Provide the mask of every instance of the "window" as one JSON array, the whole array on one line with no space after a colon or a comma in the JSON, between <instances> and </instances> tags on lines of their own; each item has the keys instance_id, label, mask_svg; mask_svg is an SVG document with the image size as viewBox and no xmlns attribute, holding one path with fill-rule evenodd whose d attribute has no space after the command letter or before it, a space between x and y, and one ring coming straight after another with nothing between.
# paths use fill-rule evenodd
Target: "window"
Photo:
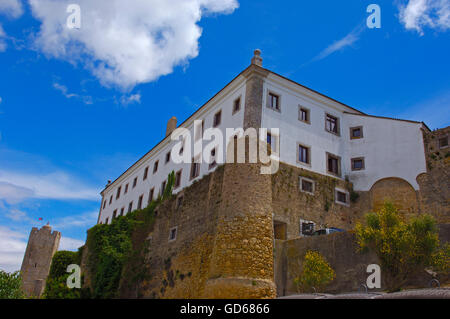
<instances>
[{"instance_id":1,"label":"window","mask_svg":"<svg viewBox=\"0 0 450 319\"><path fill-rule=\"evenodd\" d=\"M306 122L304 123L310 124L310 110L306 108L302 107L299 107L299 121Z\"/></svg>"},{"instance_id":2,"label":"window","mask_svg":"<svg viewBox=\"0 0 450 319\"><path fill-rule=\"evenodd\" d=\"M347 191L339 189L336 189L335 192L335 199L336 203L347 205L348 205L349 198L349 194Z\"/></svg>"},{"instance_id":3,"label":"window","mask_svg":"<svg viewBox=\"0 0 450 319\"><path fill-rule=\"evenodd\" d=\"M143 195L141 195L138 200L137 210L138 208L138 210L142 209Z\"/></svg>"},{"instance_id":4,"label":"window","mask_svg":"<svg viewBox=\"0 0 450 319\"><path fill-rule=\"evenodd\" d=\"M233 109L232 113L233 115L238 112L240 111L241 107L241 99L240 97L234 101L233 105Z\"/></svg>"},{"instance_id":5,"label":"window","mask_svg":"<svg viewBox=\"0 0 450 319\"><path fill-rule=\"evenodd\" d=\"M170 150L166 155L165 162L166 164L170 162L171 154Z\"/></svg>"},{"instance_id":6,"label":"window","mask_svg":"<svg viewBox=\"0 0 450 319\"><path fill-rule=\"evenodd\" d=\"M439 147L440 149L447 148L449 146L448 141L448 136L440 138L439 139Z\"/></svg>"},{"instance_id":7,"label":"window","mask_svg":"<svg viewBox=\"0 0 450 319\"><path fill-rule=\"evenodd\" d=\"M109 218L106 218L105 223L107 225L109 221Z\"/></svg>"},{"instance_id":8,"label":"window","mask_svg":"<svg viewBox=\"0 0 450 319\"><path fill-rule=\"evenodd\" d=\"M315 188L315 183L313 180L300 176L299 181L300 189L303 193L304 192L311 194L314 194Z\"/></svg>"},{"instance_id":9,"label":"window","mask_svg":"<svg viewBox=\"0 0 450 319\"><path fill-rule=\"evenodd\" d=\"M195 141L196 141L200 140L203 136L204 121L202 120L200 121L195 121L196 125L194 131L195 137Z\"/></svg>"},{"instance_id":10,"label":"window","mask_svg":"<svg viewBox=\"0 0 450 319\"><path fill-rule=\"evenodd\" d=\"M117 210L115 210L113 211L112 220L116 218L117 216Z\"/></svg>"},{"instance_id":11,"label":"window","mask_svg":"<svg viewBox=\"0 0 450 319\"><path fill-rule=\"evenodd\" d=\"M166 183L168 182L164 181L163 181L161 185L160 195L162 196L164 193L165 187L166 189Z\"/></svg>"},{"instance_id":12,"label":"window","mask_svg":"<svg viewBox=\"0 0 450 319\"><path fill-rule=\"evenodd\" d=\"M123 208L125 207L121 208L120 216L124 216L124 212L125 208Z\"/></svg>"},{"instance_id":13,"label":"window","mask_svg":"<svg viewBox=\"0 0 450 319\"><path fill-rule=\"evenodd\" d=\"M134 202L130 202L128 208L128 213L130 213L132 211L133 203Z\"/></svg>"},{"instance_id":14,"label":"window","mask_svg":"<svg viewBox=\"0 0 450 319\"><path fill-rule=\"evenodd\" d=\"M326 114L325 127L326 131L339 135L339 120L338 118L328 114Z\"/></svg>"},{"instance_id":15,"label":"window","mask_svg":"<svg viewBox=\"0 0 450 319\"><path fill-rule=\"evenodd\" d=\"M183 195L182 195L178 197L176 203L176 209L178 209L182 206L184 197Z\"/></svg>"},{"instance_id":16,"label":"window","mask_svg":"<svg viewBox=\"0 0 450 319\"><path fill-rule=\"evenodd\" d=\"M192 158L191 170L190 175L190 179L193 179L199 176L200 174L200 163L196 163L196 159L194 158Z\"/></svg>"},{"instance_id":17,"label":"window","mask_svg":"<svg viewBox=\"0 0 450 319\"><path fill-rule=\"evenodd\" d=\"M179 151L179 155L181 156L183 154L185 145L186 144L186 140L183 138L180 150Z\"/></svg>"},{"instance_id":18,"label":"window","mask_svg":"<svg viewBox=\"0 0 450 319\"><path fill-rule=\"evenodd\" d=\"M351 165L352 171L363 170L365 169L364 158L360 157L362 158L355 158L351 159Z\"/></svg>"},{"instance_id":19,"label":"window","mask_svg":"<svg viewBox=\"0 0 450 319\"><path fill-rule=\"evenodd\" d=\"M311 161L310 160L310 148L306 146L299 144L298 147L297 162L310 165Z\"/></svg>"},{"instance_id":20,"label":"window","mask_svg":"<svg viewBox=\"0 0 450 319\"><path fill-rule=\"evenodd\" d=\"M277 95L273 93L269 93L268 96L268 104L267 102L268 107L273 109L276 110L280 111L280 99L279 95Z\"/></svg>"},{"instance_id":21,"label":"window","mask_svg":"<svg viewBox=\"0 0 450 319\"><path fill-rule=\"evenodd\" d=\"M121 191L121 186L117 189L116 198L117 199L121 198L120 197Z\"/></svg>"},{"instance_id":22,"label":"window","mask_svg":"<svg viewBox=\"0 0 450 319\"><path fill-rule=\"evenodd\" d=\"M126 184L124 192L125 195L128 191L129 184Z\"/></svg>"},{"instance_id":23,"label":"window","mask_svg":"<svg viewBox=\"0 0 450 319\"><path fill-rule=\"evenodd\" d=\"M341 162L340 157L327 153L327 169L328 173L330 173L334 175L339 176L341 175L340 162Z\"/></svg>"},{"instance_id":24,"label":"window","mask_svg":"<svg viewBox=\"0 0 450 319\"><path fill-rule=\"evenodd\" d=\"M361 126L357 127L354 127L350 128L350 138L353 139L358 139L363 138L363 127Z\"/></svg>"},{"instance_id":25,"label":"window","mask_svg":"<svg viewBox=\"0 0 450 319\"><path fill-rule=\"evenodd\" d=\"M154 164L153 170L153 174L155 174L157 172L158 168L159 161L156 161Z\"/></svg>"},{"instance_id":26,"label":"window","mask_svg":"<svg viewBox=\"0 0 450 319\"><path fill-rule=\"evenodd\" d=\"M105 200L103 204L103 210L106 206L107 201Z\"/></svg>"},{"instance_id":27,"label":"window","mask_svg":"<svg viewBox=\"0 0 450 319\"><path fill-rule=\"evenodd\" d=\"M312 236L314 232L315 224L314 222L308 221L300 220L300 235L303 236Z\"/></svg>"},{"instance_id":28,"label":"window","mask_svg":"<svg viewBox=\"0 0 450 319\"><path fill-rule=\"evenodd\" d=\"M133 183L133 188L135 188L137 184L137 177L135 177Z\"/></svg>"},{"instance_id":29,"label":"window","mask_svg":"<svg viewBox=\"0 0 450 319\"><path fill-rule=\"evenodd\" d=\"M146 167L144 171L143 181L144 180L146 180L148 176L148 173L149 167Z\"/></svg>"},{"instance_id":30,"label":"window","mask_svg":"<svg viewBox=\"0 0 450 319\"><path fill-rule=\"evenodd\" d=\"M217 112L214 116L213 121L213 127L216 127L220 125L221 121L221 111Z\"/></svg>"},{"instance_id":31,"label":"window","mask_svg":"<svg viewBox=\"0 0 450 319\"><path fill-rule=\"evenodd\" d=\"M112 195L110 196L109 205L111 205L113 197Z\"/></svg>"},{"instance_id":32,"label":"window","mask_svg":"<svg viewBox=\"0 0 450 319\"><path fill-rule=\"evenodd\" d=\"M183 170L179 170L176 174L175 176L175 180L174 187L177 188L181 185L182 171Z\"/></svg>"},{"instance_id":33,"label":"window","mask_svg":"<svg viewBox=\"0 0 450 319\"><path fill-rule=\"evenodd\" d=\"M217 164L216 159L216 149L212 149L211 152L209 168L210 169L214 168Z\"/></svg>"},{"instance_id":34,"label":"window","mask_svg":"<svg viewBox=\"0 0 450 319\"><path fill-rule=\"evenodd\" d=\"M270 145L270 151L272 152L278 153L278 136L273 134L270 132L268 132L267 135L267 144Z\"/></svg>"},{"instance_id":35,"label":"window","mask_svg":"<svg viewBox=\"0 0 450 319\"><path fill-rule=\"evenodd\" d=\"M154 196L154 188L152 188L149 192L149 197L148 201L149 203L153 200Z\"/></svg>"},{"instance_id":36,"label":"window","mask_svg":"<svg viewBox=\"0 0 450 319\"><path fill-rule=\"evenodd\" d=\"M177 232L177 227L173 227L175 228L170 229L169 236L169 241L174 241L176 240Z\"/></svg>"}]
</instances>

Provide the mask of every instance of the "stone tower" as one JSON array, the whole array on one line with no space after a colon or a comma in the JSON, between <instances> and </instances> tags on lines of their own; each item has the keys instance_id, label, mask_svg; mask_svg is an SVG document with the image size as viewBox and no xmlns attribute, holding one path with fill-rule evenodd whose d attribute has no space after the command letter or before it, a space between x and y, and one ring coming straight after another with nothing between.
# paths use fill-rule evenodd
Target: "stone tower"
<instances>
[{"instance_id":1,"label":"stone tower","mask_svg":"<svg viewBox=\"0 0 450 319\"><path fill-rule=\"evenodd\" d=\"M61 236L61 233L57 231L53 231L49 225L45 225L40 229L33 227L30 234L28 243L22 264L21 271L23 282L23 291L28 296L40 297L44 291L46 280L48 276L53 256L58 249Z\"/></svg>"}]
</instances>

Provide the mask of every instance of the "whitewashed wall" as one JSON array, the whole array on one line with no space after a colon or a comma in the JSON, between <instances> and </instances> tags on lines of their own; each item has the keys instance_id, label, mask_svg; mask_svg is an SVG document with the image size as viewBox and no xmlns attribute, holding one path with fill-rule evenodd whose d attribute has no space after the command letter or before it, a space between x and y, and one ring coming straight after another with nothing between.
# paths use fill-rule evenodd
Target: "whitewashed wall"
<instances>
[{"instance_id":1,"label":"whitewashed wall","mask_svg":"<svg viewBox=\"0 0 450 319\"><path fill-rule=\"evenodd\" d=\"M173 171L177 172L182 168L181 186L174 191L175 193L192 184L193 180L190 180L191 163L174 164L171 160L167 165L165 162L166 153L170 151L176 142L171 142L169 137L135 164L109 187L104 191L102 201L102 207L100 211L99 223L105 223L107 217L110 224L114 210L117 210L117 217L120 213L122 208L124 208L125 215L128 211L129 202L133 202L133 211L137 208L139 197L143 194L143 203L142 208L146 207L148 203L150 189L155 188L154 199L160 191L162 182L167 179L168 174ZM204 106L196 115L183 124L191 133L193 143L194 138L194 120L204 120L204 129L212 127L214 115L220 110L222 111L221 124L217 127L225 133L226 128L239 128L243 127L245 94L245 79L241 76L235 80L221 92ZM209 170L209 163L202 163L198 179L214 170L216 168ZM241 108L239 112L232 114L234 101L240 97L241 99ZM156 174L153 174L153 169L154 163L159 160L158 170ZM143 181L144 171L148 165L149 171L147 180ZM120 199L116 199L117 188L122 187ZM138 177L137 187L132 188L134 177ZM128 182L129 186L128 193L124 194L125 186ZM111 194L114 197L110 206L109 202ZM210 141L204 141L203 146L209 145ZM103 202L106 201L106 206L103 210ZM196 156L192 149L192 156ZM162 136L166 132L161 132Z\"/></svg>"},{"instance_id":2,"label":"whitewashed wall","mask_svg":"<svg viewBox=\"0 0 450 319\"><path fill-rule=\"evenodd\" d=\"M426 166L423 141L420 123L350 114L348 112L356 113L357 111L316 94L275 75L271 75L265 82L264 97L266 99L269 91L279 95L281 99L281 113L267 107L264 99L262 124L263 127L280 129L280 161L288 164L304 168L328 176L326 158L327 152L341 157L341 178L349 177L350 181L354 183L354 189L360 191L368 191L375 182L383 178L392 177L397 177L407 180L416 190L420 189L415 178L420 174L426 172ZM325 131L325 116L326 112L338 118L340 123L340 136ZM298 143L310 147L311 154L311 165L300 164L297 160L297 153ZM365 169L360 171L351 171L351 158L365 157ZM350 140L350 127L363 126L363 139ZM299 105L310 110L310 124L299 121Z\"/></svg>"},{"instance_id":3,"label":"whitewashed wall","mask_svg":"<svg viewBox=\"0 0 450 319\"><path fill-rule=\"evenodd\" d=\"M347 128L345 132L349 147L346 150L346 169L349 173L350 179L354 184L354 189L364 191L370 190L374 183L382 178L395 177L401 178L407 181L413 186L415 190L420 190L415 178L420 174L426 172L426 162L424 150L424 145L421 128L423 124L396 120L346 114L345 117L345 124ZM351 171L351 165L350 158L365 157L365 169L360 171ZM363 132L364 136L362 139L350 140L350 136L349 127L354 127L357 126L363 126Z\"/></svg>"}]
</instances>

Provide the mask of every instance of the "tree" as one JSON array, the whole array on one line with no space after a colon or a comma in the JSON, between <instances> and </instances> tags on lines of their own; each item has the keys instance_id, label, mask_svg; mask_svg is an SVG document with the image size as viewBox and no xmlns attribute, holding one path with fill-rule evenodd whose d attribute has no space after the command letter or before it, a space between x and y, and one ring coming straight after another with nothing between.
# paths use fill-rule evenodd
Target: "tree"
<instances>
[{"instance_id":1,"label":"tree","mask_svg":"<svg viewBox=\"0 0 450 319\"><path fill-rule=\"evenodd\" d=\"M301 275L294 280L294 282L297 286L298 290L307 291L311 291L313 288L319 291L323 290L336 276L334 271L327 261L325 259L319 252L311 251L307 251L303 263L303 269Z\"/></svg>"},{"instance_id":2,"label":"tree","mask_svg":"<svg viewBox=\"0 0 450 319\"><path fill-rule=\"evenodd\" d=\"M67 279L70 274L66 271L68 266L71 264L79 264L80 257L79 254L80 253L68 251L57 251L53 257L49 275L46 282L46 287L44 293L44 298L49 299L80 299L80 289L71 289L67 287Z\"/></svg>"},{"instance_id":3,"label":"tree","mask_svg":"<svg viewBox=\"0 0 450 319\"><path fill-rule=\"evenodd\" d=\"M370 213L366 215L366 225L358 223L355 230L357 241L360 251L365 251L370 250L375 252L381 263L381 267L387 283L389 291L398 291L412 277L428 267L433 267L437 270L444 270L449 268L448 249L444 250L439 248L439 241L437 227L435 220L429 215L424 215L413 218L408 221L404 220L392 203L386 202L382 208L376 213Z\"/></svg>"},{"instance_id":4,"label":"tree","mask_svg":"<svg viewBox=\"0 0 450 319\"><path fill-rule=\"evenodd\" d=\"M21 299L25 298L25 297L21 289L22 287L22 280L19 272L10 273L0 270L0 299Z\"/></svg>"}]
</instances>

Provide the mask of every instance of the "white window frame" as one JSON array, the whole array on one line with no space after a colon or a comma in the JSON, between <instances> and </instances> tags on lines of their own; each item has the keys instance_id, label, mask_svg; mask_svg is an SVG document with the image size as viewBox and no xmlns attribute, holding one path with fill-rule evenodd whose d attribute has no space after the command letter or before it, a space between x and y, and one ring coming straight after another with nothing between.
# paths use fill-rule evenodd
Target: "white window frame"
<instances>
[{"instance_id":1,"label":"white window frame","mask_svg":"<svg viewBox=\"0 0 450 319\"><path fill-rule=\"evenodd\" d=\"M314 180L306 177L300 176L299 177L299 190L302 192L312 195L314 195L316 186L315 184L316 184ZM304 181L312 183L312 192L307 191L302 189L302 181Z\"/></svg>"},{"instance_id":2,"label":"white window frame","mask_svg":"<svg viewBox=\"0 0 450 319\"><path fill-rule=\"evenodd\" d=\"M350 206L350 195L349 191L346 190L341 188L335 188L335 203L340 205L347 206L347 207ZM342 202L338 200L338 192L345 193L346 195L347 202Z\"/></svg>"}]
</instances>

